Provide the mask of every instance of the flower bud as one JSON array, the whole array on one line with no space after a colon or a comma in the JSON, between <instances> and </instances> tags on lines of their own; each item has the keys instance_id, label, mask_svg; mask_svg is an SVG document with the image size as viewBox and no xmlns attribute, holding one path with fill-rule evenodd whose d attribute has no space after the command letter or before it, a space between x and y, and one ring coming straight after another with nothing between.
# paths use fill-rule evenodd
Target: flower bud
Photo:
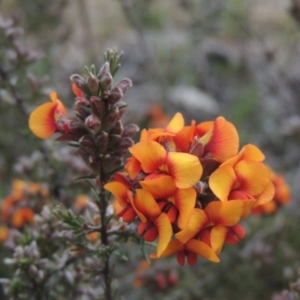
<instances>
[{"instance_id":1,"label":"flower bud","mask_svg":"<svg viewBox=\"0 0 300 300\"><path fill-rule=\"evenodd\" d=\"M113 80L113 78L111 74L110 73L110 67L108 62L106 62L103 66L99 72L100 80L100 84L102 88L104 91L109 89L111 87Z\"/></svg>"},{"instance_id":2,"label":"flower bud","mask_svg":"<svg viewBox=\"0 0 300 300\"><path fill-rule=\"evenodd\" d=\"M75 108L74 108L77 115L78 115L82 118L86 118L89 114L90 116L90 109L88 107L86 102L85 101L77 100L75 103Z\"/></svg>"},{"instance_id":3,"label":"flower bud","mask_svg":"<svg viewBox=\"0 0 300 300\"><path fill-rule=\"evenodd\" d=\"M98 117L93 114L91 115L89 115L85 120L85 124L89 129L97 131L101 129L101 122Z\"/></svg>"},{"instance_id":4,"label":"flower bud","mask_svg":"<svg viewBox=\"0 0 300 300\"><path fill-rule=\"evenodd\" d=\"M110 149L114 149L115 145L117 144L121 137L120 135L115 134L111 134L109 135L109 139L108 148Z\"/></svg>"},{"instance_id":5,"label":"flower bud","mask_svg":"<svg viewBox=\"0 0 300 300\"><path fill-rule=\"evenodd\" d=\"M121 81L117 83L116 87L120 88L122 91L124 95L125 93L126 92L128 88L132 87L132 81L130 79L126 78L122 79Z\"/></svg>"},{"instance_id":6,"label":"flower bud","mask_svg":"<svg viewBox=\"0 0 300 300\"><path fill-rule=\"evenodd\" d=\"M115 126L111 129L110 134L113 134L122 135L123 129L123 125L121 121L120 120L114 125Z\"/></svg>"},{"instance_id":7,"label":"flower bud","mask_svg":"<svg viewBox=\"0 0 300 300\"><path fill-rule=\"evenodd\" d=\"M120 107L119 108L119 115L118 117L120 120L127 111L128 107L128 105Z\"/></svg>"},{"instance_id":8,"label":"flower bud","mask_svg":"<svg viewBox=\"0 0 300 300\"><path fill-rule=\"evenodd\" d=\"M97 148L93 140L90 136L86 135L84 136L82 136L79 140L80 145L84 148L84 150L91 155L97 155L98 151L97 152Z\"/></svg>"},{"instance_id":9,"label":"flower bud","mask_svg":"<svg viewBox=\"0 0 300 300\"><path fill-rule=\"evenodd\" d=\"M88 132L88 131L83 125L83 124L75 120L69 120L69 125L68 123L69 128L67 129L70 131L66 132L62 132L62 130L60 130L60 131L62 135L57 138L56 141L78 141L78 139L82 136L87 134ZM58 128L60 128L60 126L63 126L63 123L62 125L58 125Z\"/></svg>"},{"instance_id":10,"label":"flower bud","mask_svg":"<svg viewBox=\"0 0 300 300\"><path fill-rule=\"evenodd\" d=\"M100 118L105 112L106 110L106 106L104 101L97 97L93 96L90 99L90 103L93 114Z\"/></svg>"},{"instance_id":11,"label":"flower bud","mask_svg":"<svg viewBox=\"0 0 300 300\"><path fill-rule=\"evenodd\" d=\"M110 128L115 125L118 120L120 119L119 116L119 108L115 106L115 107L112 108L108 113L105 119L105 126L106 126Z\"/></svg>"},{"instance_id":12,"label":"flower bud","mask_svg":"<svg viewBox=\"0 0 300 300\"><path fill-rule=\"evenodd\" d=\"M104 170L108 173L118 168L123 165L123 160L122 156L116 155L106 155L103 160Z\"/></svg>"},{"instance_id":13,"label":"flower bud","mask_svg":"<svg viewBox=\"0 0 300 300\"><path fill-rule=\"evenodd\" d=\"M123 92L122 92L121 88L120 88L116 86L114 87L113 87L109 93L109 95L107 99L107 102L112 105L113 105L119 101L123 96Z\"/></svg>"},{"instance_id":14,"label":"flower bud","mask_svg":"<svg viewBox=\"0 0 300 300\"><path fill-rule=\"evenodd\" d=\"M109 136L105 131L101 131L96 135L95 140L97 147L101 148L99 149L101 153L105 152L106 151L108 142Z\"/></svg>"},{"instance_id":15,"label":"flower bud","mask_svg":"<svg viewBox=\"0 0 300 300\"><path fill-rule=\"evenodd\" d=\"M132 147L134 144L133 140L129 137L123 137L119 139L119 140L115 146L117 154L118 153L125 154L128 150L128 148Z\"/></svg>"},{"instance_id":16,"label":"flower bud","mask_svg":"<svg viewBox=\"0 0 300 300\"><path fill-rule=\"evenodd\" d=\"M89 160L88 164L91 169L96 173L99 173L99 171L101 167L102 163L102 159L99 157L93 157L89 156Z\"/></svg>"},{"instance_id":17,"label":"flower bud","mask_svg":"<svg viewBox=\"0 0 300 300\"><path fill-rule=\"evenodd\" d=\"M94 75L90 73L90 74L87 80L87 85L91 94L97 95L98 94L100 85L99 84L99 80Z\"/></svg>"},{"instance_id":18,"label":"flower bud","mask_svg":"<svg viewBox=\"0 0 300 300\"><path fill-rule=\"evenodd\" d=\"M132 137L135 133L139 132L139 127L135 124L130 124L126 126L125 125L125 129L124 127L122 134L122 137Z\"/></svg>"},{"instance_id":19,"label":"flower bud","mask_svg":"<svg viewBox=\"0 0 300 300\"><path fill-rule=\"evenodd\" d=\"M87 85L86 79L80 75L76 74L74 74L70 76L70 80L81 90L84 92L88 90L88 86Z\"/></svg>"}]
</instances>

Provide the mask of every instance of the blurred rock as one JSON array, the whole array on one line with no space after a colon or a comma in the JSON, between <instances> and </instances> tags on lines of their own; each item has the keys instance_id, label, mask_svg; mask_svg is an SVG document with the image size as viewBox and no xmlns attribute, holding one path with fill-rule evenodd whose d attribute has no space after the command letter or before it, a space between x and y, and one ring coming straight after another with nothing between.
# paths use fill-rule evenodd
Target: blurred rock
<instances>
[{"instance_id":1,"label":"blurred rock","mask_svg":"<svg viewBox=\"0 0 300 300\"><path fill-rule=\"evenodd\" d=\"M167 94L170 102L175 104L191 112L197 110L211 114L215 114L219 112L219 106L216 100L201 90L197 88L183 85L178 85L180 86L173 87L168 90Z\"/></svg>"}]
</instances>

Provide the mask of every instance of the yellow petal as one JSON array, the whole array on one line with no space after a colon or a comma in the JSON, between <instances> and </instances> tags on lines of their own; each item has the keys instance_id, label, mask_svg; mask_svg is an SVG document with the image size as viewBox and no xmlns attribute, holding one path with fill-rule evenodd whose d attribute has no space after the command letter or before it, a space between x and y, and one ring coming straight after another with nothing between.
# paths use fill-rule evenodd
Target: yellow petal
<instances>
[{"instance_id":1,"label":"yellow petal","mask_svg":"<svg viewBox=\"0 0 300 300\"><path fill-rule=\"evenodd\" d=\"M159 206L156 201L150 193L144 190L140 189L136 189L136 194L134 198L134 205L137 210L141 213L148 218L154 219L158 217L160 215L161 211L160 207Z\"/></svg>"},{"instance_id":2,"label":"yellow petal","mask_svg":"<svg viewBox=\"0 0 300 300\"><path fill-rule=\"evenodd\" d=\"M267 203L273 199L275 192L275 188L272 182L270 182L262 193L256 197L256 202L254 206L254 207Z\"/></svg>"},{"instance_id":3,"label":"yellow petal","mask_svg":"<svg viewBox=\"0 0 300 300\"><path fill-rule=\"evenodd\" d=\"M158 238L157 253L157 257L160 257L167 247L171 239L173 233L171 224L169 218L166 213L161 213L154 221L154 225L155 223L157 230L158 228L158 233L159 237Z\"/></svg>"},{"instance_id":4,"label":"yellow petal","mask_svg":"<svg viewBox=\"0 0 300 300\"><path fill-rule=\"evenodd\" d=\"M180 251L184 249L184 244L177 240L171 240L168 244L164 251L163 251L159 257L164 257L169 256ZM150 254L150 258L154 259L158 258L157 254Z\"/></svg>"},{"instance_id":5,"label":"yellow petal","mask_svg":"<svg viewBox=\"0 0 300 300\"><path fill-rule=\"evenodd\" d=\"M234 187L237 181L237 180L233 167L230 165L221 165L217 170L213 172L209 178L209 186L213 192L221 201L225 201L228 200L228 196L230 192Z\"/></svg>"},{"instance_id":6,"label":"yellow petal","mask_svg":"<svg viewBox=\"0 0 300 300\"><path fill-rule=\"evenodd\" d=\"M214 262L218 262L220 261L218 257L212 248L211 248L206 244L204 242L193 239L192 239L188 241L187 242L185 245L186 250L193 252L197 254L210 261Z\"/></svg>"},{"instance_id":7,"label":"yellow petal","mask_svg":"<svg viewBox=\"0 0 300 300\"><path fill-rule=\"evenodd\" d=\"M242 215L243 211L243 201L239 200L233 200L231 201L213 201L208 204L205 209L205 212L207 216L209 223L215 225L228 226L232 226L238 223Z\"/></svg>"},{"instance_id":8,"label":"yellow petal","mask_svg":"<svg viewBox=\"0 0 300 300\"><path fill-rule=\"evenodd\" d=\"M208 223L208 220L204 210L196 208L197 209L194 209L190 215L188 222L185 228L176 234L175 235L176 239L178 239L181 243L185 244L188 240L194 237L201 229L205 228Z\"/></svg>"},{"instance_id":9,"label":"yellow petal","mask_svg":"<svg viewBox=\"0 0 300 300\"><path fill-rule=\"evenodd\" d=\"M214 122L213 127L202 137L198 140L205 145L205 153L209 153L219 162L223 162L228 159L235 156L237 154L239 145L239 139L237 131L233 124L227 121L222 117L218 117Z\"/></svg>"},{"instance_id":10,"label":"yellow petal","mask_svg":"<svg viewBox=\"0 0 300 300\"><path fill-rule=\"evenodd\" d=\"M144 142L139 142L129 149L130 153L141 163L141 166L144 172L149 173L153 172L158 170L159 166L163 165L165 161L166 155L166 150L158 143L154 141L146 141Z\"/></svg>"},{"instance_id":11,"label":"yellow petal","mask_svg":"<svg viewBox=\"0 0 300 300\"><path fill-rule=\"evenodd\" d=\"M221 226L214 226L211 230L210 237L211 235L211 239L210 241L212 248L215 252L217 254L219 254L221 251L227 234L229 230L227 227Z\"/></svg>"},{"instance_id":12,"label":"yellow petal","mask_svg":"<svg viewBox=\"0 0 300 300\"><path fill-rule=\"evenodd\" d=\"M261 162L253 161L241 160L234 167L238 180L241 184L239 189L244 191L248 193L253 196L259 195L265 190L266 186L270 183L271 177L270 171L268 167Z\"/></svg>"},{"instance_id":13,"label":"yellow petal","mask_svg":"<svg viewBox=\"0 0 300 300\"><path fill-rule=\"evenodd\" d=\"M170 197L174 195L177 189L174 179L171 176L162 174L161 175L156 177L154 179L141 181L139 182L143 189L151 193L154 198L166 198Z\"/></svg>"},{"instance_id":14,"label":"yellow petal","mask_svg":"<svg viewBox=\"0 0 300 300\"><path fill-rule=\"evenodd\" d=\"M104 189L105 189L112 193L117 200L119 204L123 207L125 207L126 206L128 202L127 193L128 187L127 187L123 184L119 182L111 182L104 185Z\"/></svg>"},{"instance_id":15,"label":"yellow petal","mask_svg":"<svg viewBox=\"0 0 300 300\"><path fill-rule=\"evenodd\" d=\"M29 127L32 132L38 137L44 139L48 138L54 134L56 132L57 128L54 116L56 107L56 103L45 103L36 108L31 114L29 120Z\"/></svg>"},{"instance_id":16,"label":"yellow petal","mask_svg":"<svg viewBox=\"0 0 300 300\"><path fill-rule=\"evenodd\" d=\"M178 190L174 198L174 204L177 208L179 212L178 223L178 228L183 229L186 225L190 216L195 206L196 201L196 197L197 195L195 189L191 188L187 189L178 189Z\"/></svg>"},{"instance_id":17,"label":"yellow petal","mask_svg":"<svg viewBox=\"0 0 300 300\"><path fill-rule=\"evenodd\" d=\"M175 180L176 186L179 188L189 188L191 187L200 180L203 170L202 166L199 160L196 156L187 153L169 152L166 159L167 171Z\"/></svg>"},{"instance_id":18,"label":"yellow petal","mask_svg":"<svg viewBox=\"0 0 300 300\"><path fill-rule=\"evenodd\" d=\"M181 113L176 113L169 123L165 129L165 131L173 133L176 133L180 131L184 126L184 119Z\"/></svg>"}]
</instances>

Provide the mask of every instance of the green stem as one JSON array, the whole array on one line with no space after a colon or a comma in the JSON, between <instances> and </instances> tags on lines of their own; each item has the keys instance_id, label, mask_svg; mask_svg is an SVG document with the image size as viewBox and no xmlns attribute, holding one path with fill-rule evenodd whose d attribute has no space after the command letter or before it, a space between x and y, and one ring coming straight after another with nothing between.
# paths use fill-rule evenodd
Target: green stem
<instances>
[{"instance_id":1,"label":"green stem","mask_svg":"<svg viewBox=\"0 0 300 300\"><path fill-rule=\"evenodd\" d=\"M99 198L100 196L100 206L101 226L100 231L102 244L106 246L110 245L109 244L108 237L108 231L106 221L106 212L108 204L107 200L105 196L105 191L103 187L104 185L105 179L101 182L103 183L100 189ZM109 261L110 255L109 250L104 258L104 267L102 273L103 271L104 281L104 289L105 299L108 300L112 300L111 281L110 266Z\"/></svg>"}]
</instances>

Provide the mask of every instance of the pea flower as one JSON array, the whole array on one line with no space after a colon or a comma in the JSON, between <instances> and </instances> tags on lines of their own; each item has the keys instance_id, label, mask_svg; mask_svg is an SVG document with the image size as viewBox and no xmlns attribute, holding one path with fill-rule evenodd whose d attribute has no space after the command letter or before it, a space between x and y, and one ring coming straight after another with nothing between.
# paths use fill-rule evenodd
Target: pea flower
<instances>
[{"instance_id":1,"label":"pea flower","mask_svg":"<svg viewBox=\"0 0 300 300\"><path fill-rule=\"evenodd\" d=\"M42 104L35 109L31 114L29 120L29 127L32 132L38 137L44 139L48 138L58 131L57 121L63 116L66 116L67 112L63 104L57 97L56 92L50 92L50 98L52 102Z\"/></svg>"}]
</instances>

